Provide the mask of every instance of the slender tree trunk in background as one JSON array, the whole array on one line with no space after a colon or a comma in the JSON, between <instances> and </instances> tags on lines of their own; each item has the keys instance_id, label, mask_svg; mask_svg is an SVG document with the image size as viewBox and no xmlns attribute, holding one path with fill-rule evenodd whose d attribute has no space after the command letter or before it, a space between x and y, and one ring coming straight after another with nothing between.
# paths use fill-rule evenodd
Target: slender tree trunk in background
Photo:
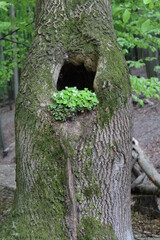
<instances>
[{"instance_id":1,"label":"slender tree trunk in background","mask_svg":"<svg viewBox=\"0 0 160 240\"><path fill-rule=\"evenodd\" d=\"M6 146L3 132L2 123L1 116L1 112L0 114L0 146L2 146L3 152L6 148Z\"/></svg>"},{"instance_id":2,"label":"slender tree trunk in background","mask_svg":"<svg viewBox=\"0 0 160 240\"><path fill-rule=\"evenodd\" d=\"M157 46L155 46L156 50L155 52L152 52L151 49L147 48L149 49L138 49L138 59L143 59L146 65L146 69L147 75L148 78L155 77L159 78L160 77L158 72L154 71L154 68L157 66L159 66L159 61L158 50ZM154 57L155 59L151 61L145 61L146 56L147 57L151 57L150 58Z\"/></svg>"},{"instance_id":3,"label":"slender tree trunk in background","mask_svg":"<svg viewBox=\"0 0 160 240\"><path fill-rule=\"evenodd\" d=\"M17 47L15 43L13 46L13 56L15 65L14 70L14 96L15 100L16 100L18 92L19 83L18 68L17 57L16 55L17 51ZM11 5L11 17L12 25L14 25L13 21L14 21L15 16L15 12L14 5ZM15 39L16 33L13 33L13 40Z\"/></svg>"},{"instance_id":4,"label":"slender tree trunk in background","mask_svg":"<svg viewBox=\"0 0 160 240\"><path fill-rule=\"evenodd\" d=\"M149 78L153 77L157 77L157 74L154 70L154 68L157 64L157 60L155 59L152 61L145 61L146 65L147 77ZM145 59L147 57L154 57L154 58L156 57L155 52L153 52L149 49L143 49L143 59Z\"/></svg>"},{"instance_id":5,"label":"slender tree trunk in background","mask_svg":"<svg viewBox=\"0 0 160 240\"><path fill-rule=\"evenodd\" d=\"M12 90L10 89L9 88L8 80L7 77L5 82L4 80L4 85L6 85L4 88L6 87L6 89L8 97L9 102L10 110L12 110L12 106L11 102L12 98L11 94ZM3 45L1 44L1 40L0 42L0 67L5 61L5 57L3 53ZM3 96L3 101L5 101L5 96ZM1 32L0 34L0 38L2 38Z\"/></svg>"},{"instance_id":6,"label":"slender tree trunk in background","mask_svg":"<svg viewBox=\"0 0 160 240\"><path fill-rule=\"evenodd\" d=\"M1 78L0 81L2 81L0 84L0 101L2 97L3 103L4 105L5 99L5 80L4 82ZM0 41L0 67L2 67L4 60L3 48L2 41ZM0 34L0 38L2 38L1 32Z\"/></svg>"},{"instance_id":7,"label":"slender tree trunk in background","mask_svg":"<svg viewBox=\"0 0 160 240\"><path fill-rule=\"evenodd\" d=\"M156 45L156 54L155 52L156 58L156 66L160 67L158 66L160 66L159 57L159 50L157 44ZM159 70L155 73L157 73L157 77L159 80L160 82L160 70Z\"/></svg>"},{"instance_id":8,"label":"slender tree trunk in background","mask_svg":"<svg viewBox=\"0 0 160 240\"><path fill-rule=\"evenodd\" d=\"M33 14L29 3L28 6L28 10L30 17L31 21L33 21L34 21ZM35 23L33 22L33 29L35 29Z\"/></svg>"},{"instance_id":9,"label":"slender tree trunk in background","mask_svg":"<svg viewBox=\"0 0 160 240\"><path fill-rule=\"evenodd\" d=\"M16 105L16 149L17 175L16 179L17 187L13 209L7 223L3 226L1 233L5 240L10 240L12 236L17 236L21 239L68 240L66 239L80 240L95 239L99 240L106 239L133 240L130 209L131 155L132 146L131 135L131 98L128 71L123 55L117 44L113 30L110 4L109 0L53 1L36 0L36 31L34 40L23 69L18 97ZM49 112L48 107L52 93L69 85L80 87L86 87L93 88L100 102L96 110L79 115L74 121L56 122Z\"/></svg>"}]
</instances>

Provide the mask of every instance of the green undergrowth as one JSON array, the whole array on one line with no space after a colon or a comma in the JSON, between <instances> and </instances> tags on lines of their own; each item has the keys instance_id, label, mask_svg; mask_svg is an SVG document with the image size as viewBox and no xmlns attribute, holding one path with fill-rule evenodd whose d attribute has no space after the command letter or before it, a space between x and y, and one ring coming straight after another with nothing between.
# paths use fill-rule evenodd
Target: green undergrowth
<instances>
[{"instance_id":1,"label":"green undergrowth","mask_svg":"<svg viewBox=\"0 0 160 240\"><path fill-rule=\"evenodd\" d=\"M140 94L141 94L148 99L152 97L154 97L158 99L160 99L160 83L158 79L158 78L153 77L149 79L142 77L139 78L135 76L130 76L131 83L133 90L134 93L136 93L132 95L133 99L137 101L142 107L144 104L143 100L139 98Z\"/></svg>"}]
</instances>

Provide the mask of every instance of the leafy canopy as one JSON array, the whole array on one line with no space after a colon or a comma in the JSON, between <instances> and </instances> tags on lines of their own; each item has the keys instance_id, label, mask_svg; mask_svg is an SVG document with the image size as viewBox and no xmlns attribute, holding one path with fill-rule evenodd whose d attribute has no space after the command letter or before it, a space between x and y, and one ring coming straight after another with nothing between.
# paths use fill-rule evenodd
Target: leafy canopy
<instances>
[{"instance_id":1,"label":"leafy canopy","mask_svg":"<svg viewBox=\"0 0 160 240\"><path fill-rule=\"evenodd\" d=\"M33 38L34 32L34 27L33 20L34 16L33 9L34 11L35 0L27 0L23 1L15 0L8 0L4 1L0 1L0 94L2 97L1 90L2 88L5 94L7 94L7 87L6 82L12 81L13 71L17 60L19 69L21 68L26 55L29 49ZM11 20L11 4L14 8L15 17Z\"/></svg>"},{"instance_id":2,"label":"leafy canopy","mask_svg":"<svg viewBox=\"0 0 160 240\"><path fill-rule=\"evenodd\" d=\"M115 32L116 30L117 39L125 54L129 53L129 49L133 49L134 47L143 48L149 48L153 51L155 51L155 43L160 49L160 40L159 36L160 32L159 24L160 14L160 0L122 0L124 1L118 0L112 0L112 10Z\"/></svg>"},{"instance_id":3,"label":"leafy canopy","mask_svg":"<svg viewBox=\"0 0 160 240\"><path fill-rule=\"evenodd\" d=\"M115 31L117 36L117 39L125 54L127 59L131 59L130 53L136 48L145 49L150 48L153 53L156 49L160 48L160 40L159 36L160 32L159 24L160 14L160 0L136 0L138 1L130 0L111 0L112 4L112 11ZM142 93L147 98L154 97L159 98L160 94L160 86L157 78L144 79L144 77L138 78L135 76L130 76L131 84L133 91L133 98L143 105L143 101L137 96ZM152 57L148 57L144 59L139 59L136 61L132 60L128 60L127 62L130 68L140 68L144 66L146 61L152 61L157 58ZM160 71L160 67L156 66L154 70L157 72Z\"/></svg>"}]
</instances>

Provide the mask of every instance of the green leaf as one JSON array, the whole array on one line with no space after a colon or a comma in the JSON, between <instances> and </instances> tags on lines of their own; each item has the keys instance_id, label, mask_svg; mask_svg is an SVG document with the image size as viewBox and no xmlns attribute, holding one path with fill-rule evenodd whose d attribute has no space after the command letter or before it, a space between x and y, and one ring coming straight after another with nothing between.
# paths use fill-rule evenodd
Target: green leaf
<instances>
[{"instance_id":1,"label":"green leaf","mask_svg":"<svg viewBox=\"0 0 160 240\"><path fill-rule=\"evenodd\" d=\"M143 0L143 2L146 6L146 4L149 4L153 1L151 0Z\"/></svg>"},{"instance_id":2,"label":"green leaf","mask_svg":"<svg viewBox=\"0 0 160 240\"><path fill-rule=\"evenodd\" d=\"M0 4L0 9L3 9L1 10L7 11L7 9L8 11L7 6L11 5L10 4L4 1L1 1Z\"/></svg>"},{"instance_id":3,"label":"green leaf","mask_svg":"<svg viewBox=\"0 0 160 240\"><path fill-rule=\"evenodd\" d=\"M126 23L129 21L131 14L131 12L127 9L126 9L123 15L123 22Z\"/></svg>"},{"instance_id":4,"label":"green leaf","mask_svg":"<svg viewBox=\"0 0 160 240\"><path fill-rule=\"evenodd\" d=\"M145 64L142 59L137 60L139 61L127 61L127 62L129 66L129 68L133 68L133 67L137 68L141 68L141 67L145 66Z\"/></svg>"},{"instance_id":5,"label":"green leaf","mask_svg":"<svg viewBox=\"0 0 160 240\"><path fill-rule=\"evenodd\" d=\"M11 27L11 23L9 22L1 22L0 20L0 32L2 32L9 29Z\"/></svg>"},{"instance_id":6,"label":"green leaf","mask_svg":"<svg viewBox=\"0 0 160 240\"><path fill-rule=\"evenodd\" d=\"M144 104L143 100L142 100L135 95L132 95L132 98L136 101L142 106L144 105Z\"/></svg>"},{"instance_id":7,"label":"green leaf","mask_svg":"<svg viewBox=\"0 0 160 240\"><path fill-rule=\"evenodd\" d=\"M160 70L160 66L156 66L155 68L154 66L154 71L157 72L159 72Z\"/></svg>"},{"instance_id":8,"label":"green leaf","mask_svg":"<svg viewBox=\"0 0 160 240\"><path fill-rule=\"evenodd\" d=\"M143 33L144 33L150 30L150 24L151 20L149 19L147 20L142 24L141 29Z\"/></svg>"},{"instance_id":9,"label":"green leaf","mask_svg":"<svg viewBox=\"0 0 160 240\"><path fill-rule=\"evenodd\" d=\"M115 6L112 10L113 15L117 15L118 14L125 9L121 8L123 7L118 6L116 8Z\"/></svg>"},{"instance_id":10,"label":"green leaf","mask_svg":"<svg viewBox=\"0 0 160 240\"><path fill-rule=\"evenodd\" d=\"M147 57L146 56L145 61L151 61L156 60L156 57Z\"/></svg>"}]
</instances>

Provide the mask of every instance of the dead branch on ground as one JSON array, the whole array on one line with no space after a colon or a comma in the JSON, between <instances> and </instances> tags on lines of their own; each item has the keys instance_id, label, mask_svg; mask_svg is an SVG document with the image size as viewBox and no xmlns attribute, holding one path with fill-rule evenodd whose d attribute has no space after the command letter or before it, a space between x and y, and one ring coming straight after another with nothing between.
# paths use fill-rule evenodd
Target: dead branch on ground
<instances>
[{"instance_id":1,"label":"dead branch on ground","mask_svg":"<svg viewBox=\"0 0 160 240\"><path fill-rule=\"evenodd\" d=\"M160 175L152 164L148 157L140 147L138 142L137 140L133 138L132 158L133 159L132 170L133 173L136 178L132 183L132 193L149 194L151 194L160 195ZM142 184L145 178L145 174L150 179L155 186L146 185ZM140 172L135 166L136 161L138 163L141 168L144 172L145 173L140 173Z\"/></svg>"}]
</instances>

